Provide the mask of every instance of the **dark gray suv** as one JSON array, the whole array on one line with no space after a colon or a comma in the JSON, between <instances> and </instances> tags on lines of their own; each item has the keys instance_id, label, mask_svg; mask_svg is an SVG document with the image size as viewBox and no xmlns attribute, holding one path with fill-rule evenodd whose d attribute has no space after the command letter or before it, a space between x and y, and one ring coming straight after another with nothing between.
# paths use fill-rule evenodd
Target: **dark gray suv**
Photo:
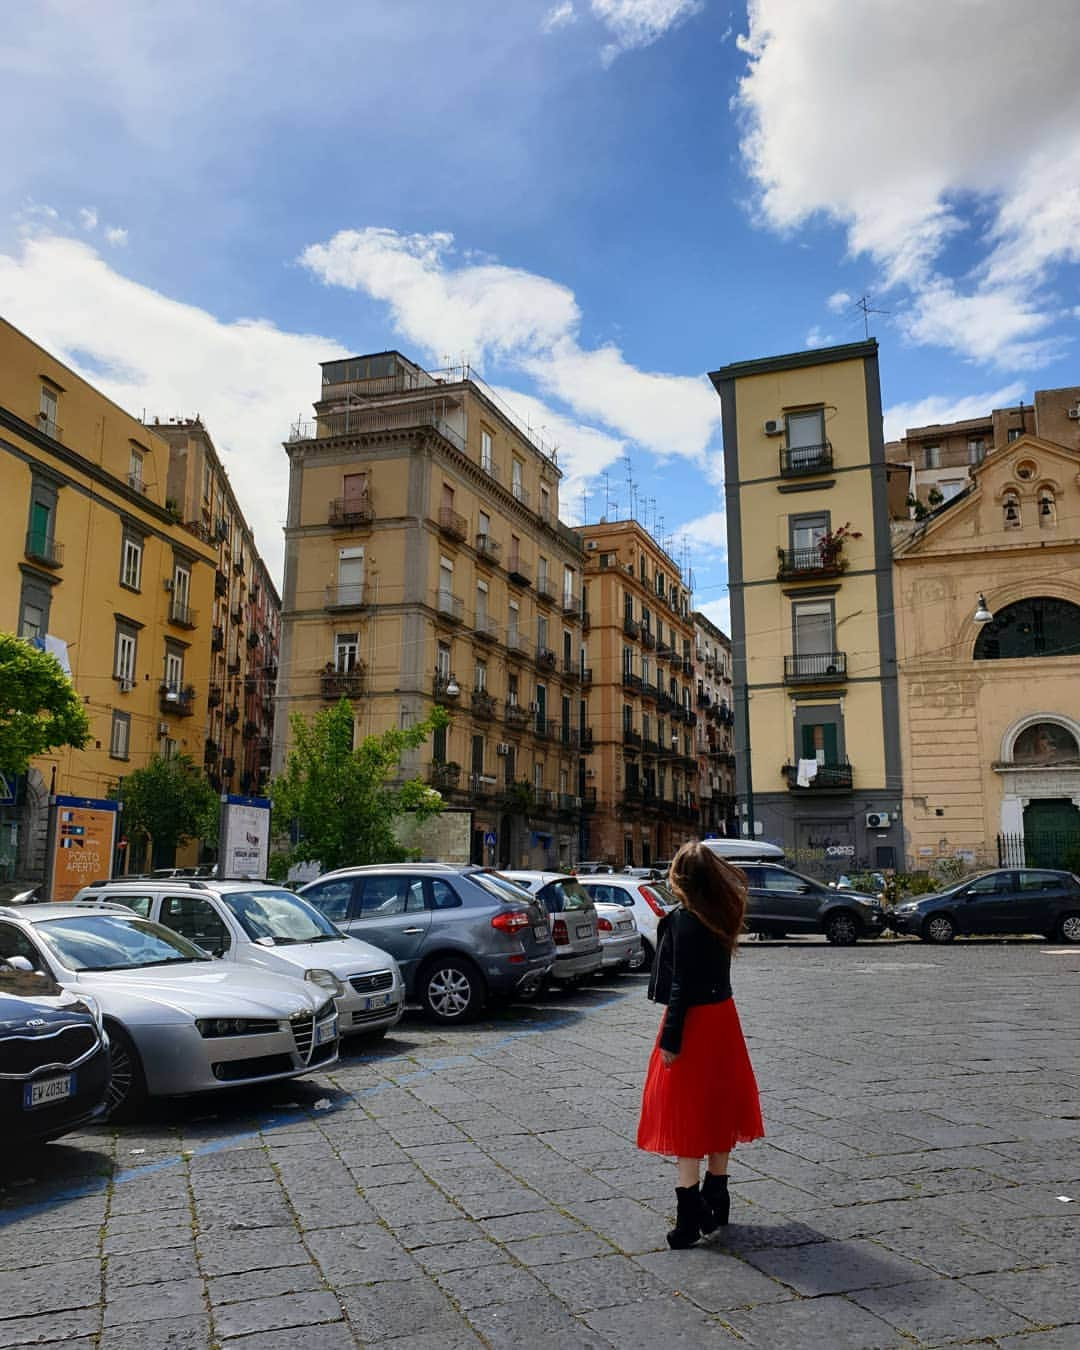
<instances>
[{"instance_id":1,"label":"dark gray suv","mask_svg":"<svg viewBox=\"0 0 1080 1350\"><path fill-rule=\"evenodd\" d=\"M788 934L821 933L834 945L852 945L861 937L873 937L881 934L885 921L885 912L876 897L848 890L839 890L775 864L749 863L740 865L748 884L747 930L766 936L781 937Z\"/></svg>"},{"instance_id":2,"label":"dark gray suv","mask_svg":"<svg viewBox=\"0 0 1080 1350\"><path fill-rule=\"evenodd\" d=\"M433 863L404 863L342 869L326 874L297 892L315 906L341 930L390 953L397 960L409 995L418 1000L430 1016L443 1023L463 1022L476 1013L490 997L534 993L555 961L556 953L546 912L530 895L488 869Z\"/></svg>"}]
</instances>

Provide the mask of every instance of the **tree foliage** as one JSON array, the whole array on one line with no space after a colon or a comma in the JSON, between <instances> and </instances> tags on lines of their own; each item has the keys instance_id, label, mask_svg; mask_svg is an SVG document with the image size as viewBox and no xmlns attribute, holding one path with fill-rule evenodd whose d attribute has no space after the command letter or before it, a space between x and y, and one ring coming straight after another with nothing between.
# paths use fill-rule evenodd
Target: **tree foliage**
<instances>
[{"instance_id":1,"label":"tree foliage","mask_svg":"<svg viewBox=\"0 0 1080 1350\"><path fill-rule=\"evenodd\" d=\"M185 755L168 759L156 756L144 768L136 770L123 779L120 792L123 804L123 828L129 837L143 837L153 841L155 850L172 855L178 846L192 839L200 839L211 843L216 840L218 821L218 797L195 763Z\"/></svg>"},{"instance_id":2,"label":"tree foliage","mask_svg":"<svg viewBox=\"0 0 1080 1350\"><path fill-rule=\"evenodd\" d=\"M90 739L90 723L84 707L70 680L52 654L40 651L28 642L11 634L0 633L0 772L11 774L25 772L31 759L48 750L63 746L83 748Z\"/></svg>"},{"instance_id":3,"label":"tree foliage","mask_svg":"<svg viewBox=\"0 0 1080 1350\"><path fill-rule=\"evenodd\" d=\"M297 713L291 719L293 745L283 773L269 784L277 829L291 827L295 840L287 858L290 863L317 861L325 871L340 866L406 860L408 852L395 837L394 821L408 811L421 818L437 814L442 809L442 797L417 778L394 784L403 753L422 747L436 728L448 725L449 717L443 709L435 708L427 719L407 729L394 729L365 737L354 747L353 710L344 697L338 704L318 713L310 723Z\"/></svg>"}]
</instances>

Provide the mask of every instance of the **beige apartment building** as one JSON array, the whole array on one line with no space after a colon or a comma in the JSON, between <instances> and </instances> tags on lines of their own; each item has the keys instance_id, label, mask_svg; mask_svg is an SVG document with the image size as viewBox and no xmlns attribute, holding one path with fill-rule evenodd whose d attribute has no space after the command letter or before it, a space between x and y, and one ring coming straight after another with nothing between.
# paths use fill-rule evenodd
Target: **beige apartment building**
<instances>
[{"instance_id":1,"label":"beige apartment building","mask_svg":"<svg viewBox=\"0 0 1080 1350\"><path fill-rule=\"evenodd\" d=\"M698 723L696 729L695 747L698 763L697 787L702 835L737 835L735 779L734 712L731 641L729 637L703 614L696 611L692 615L694 630L695 699Z\"/></svg>"},{"instance_id":2,"label":"beige apartment building","mask_svg":"<svg viewBox=\"0 0 1080 1350\"><path fill-rule=\"evenodd\" d=\"M592 804L582 756L590 741L586 699L590 676L582 645L582 546L576 534L558 520L560 472L554 457L469 368L431 374L395 350L324 363L314 422L298 424L286 446L290 464L282 633L273 762L280 769L288 748L290 714L311 715L344 695L352 704L358 736L412 723L440 704L452 711L452 725L402 768L424 773L451 805L471 810L472 858L501 865L569 866L580 857L582 819Z\"/></svg>"},{"instance_id":3,"label":"beige apartment building","mask_svg":"<svg viewBox=\"0 0 1080 1350\"><path fill-rule=\"evenodd\" d=\"M596 807L584 845L589 858L618 864L645 865L671 856L681 843L698 835L696 727L694 675L694 633L689 592L678 565L637 521L626 520L576 527L585 549L585 610L588 617L588 666L592 673L587 703L592 750L586 773L586 785L595 791Z\"/></svg>"},{"instance_id":4,"label":"beige apartment building","mask_svg":"<svg viewBox=\"0 0 1080 1350\"><path fill-rule=\"evenodd\" d=\"M206 425L197 418L153 422L153 432L168 443L167 506L187 532L214 550L216 564L210 612L210 654L205 686L205 723L203 743L194 757L202 760L209 780L216 791L247 796L263 793L269 776L278 657L281 603L276 587L261 557Z\"/></svg>"}]
</instances>

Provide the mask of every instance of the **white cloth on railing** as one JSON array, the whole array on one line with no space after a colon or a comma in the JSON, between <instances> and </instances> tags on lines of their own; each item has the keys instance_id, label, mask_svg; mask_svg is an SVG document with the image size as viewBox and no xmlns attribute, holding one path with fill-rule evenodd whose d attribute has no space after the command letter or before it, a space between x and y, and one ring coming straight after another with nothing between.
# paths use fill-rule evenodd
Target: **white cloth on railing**
<instances>
[{"instance_id":1,"label":"white cloth on railing","mask_svg":"<svg viewBox=\"0 0 1080 1350\"><path fill-rule=\"evenodd\" d=\"M818 762L816 758L803 758L798 761L797 772L797 787L808 787L818 774Z\"/></svg>"}]
</instances>

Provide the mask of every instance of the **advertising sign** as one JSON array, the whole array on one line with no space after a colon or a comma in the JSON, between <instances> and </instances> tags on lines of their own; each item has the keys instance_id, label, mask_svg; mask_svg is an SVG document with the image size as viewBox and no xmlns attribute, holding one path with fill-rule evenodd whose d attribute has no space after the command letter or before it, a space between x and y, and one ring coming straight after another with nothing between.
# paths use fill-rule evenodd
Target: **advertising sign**
<instances>
[{"instance_id":1,"label":"advertising sign","mask_svg":"<svg viewBox=\"0 0 1080 1350\"><path fill-rule=\"evenodd\" d=\"M52 901L60 903L71 900L83 886L110 878L119 806L115 801L63 796L55 796L50 804L47 892Z\"/></svg>"},{"instance_id":2,"label":"advertising sign","mask_svg":"<svg viewBox=\"0 0 1080 1350\"><path fill-rule=\"evenodd\" d=\"M269 853L271 804L268 798L227 795L222 798L218 871L220 879L265 879Z\"/></svg>"}]
</instances>

